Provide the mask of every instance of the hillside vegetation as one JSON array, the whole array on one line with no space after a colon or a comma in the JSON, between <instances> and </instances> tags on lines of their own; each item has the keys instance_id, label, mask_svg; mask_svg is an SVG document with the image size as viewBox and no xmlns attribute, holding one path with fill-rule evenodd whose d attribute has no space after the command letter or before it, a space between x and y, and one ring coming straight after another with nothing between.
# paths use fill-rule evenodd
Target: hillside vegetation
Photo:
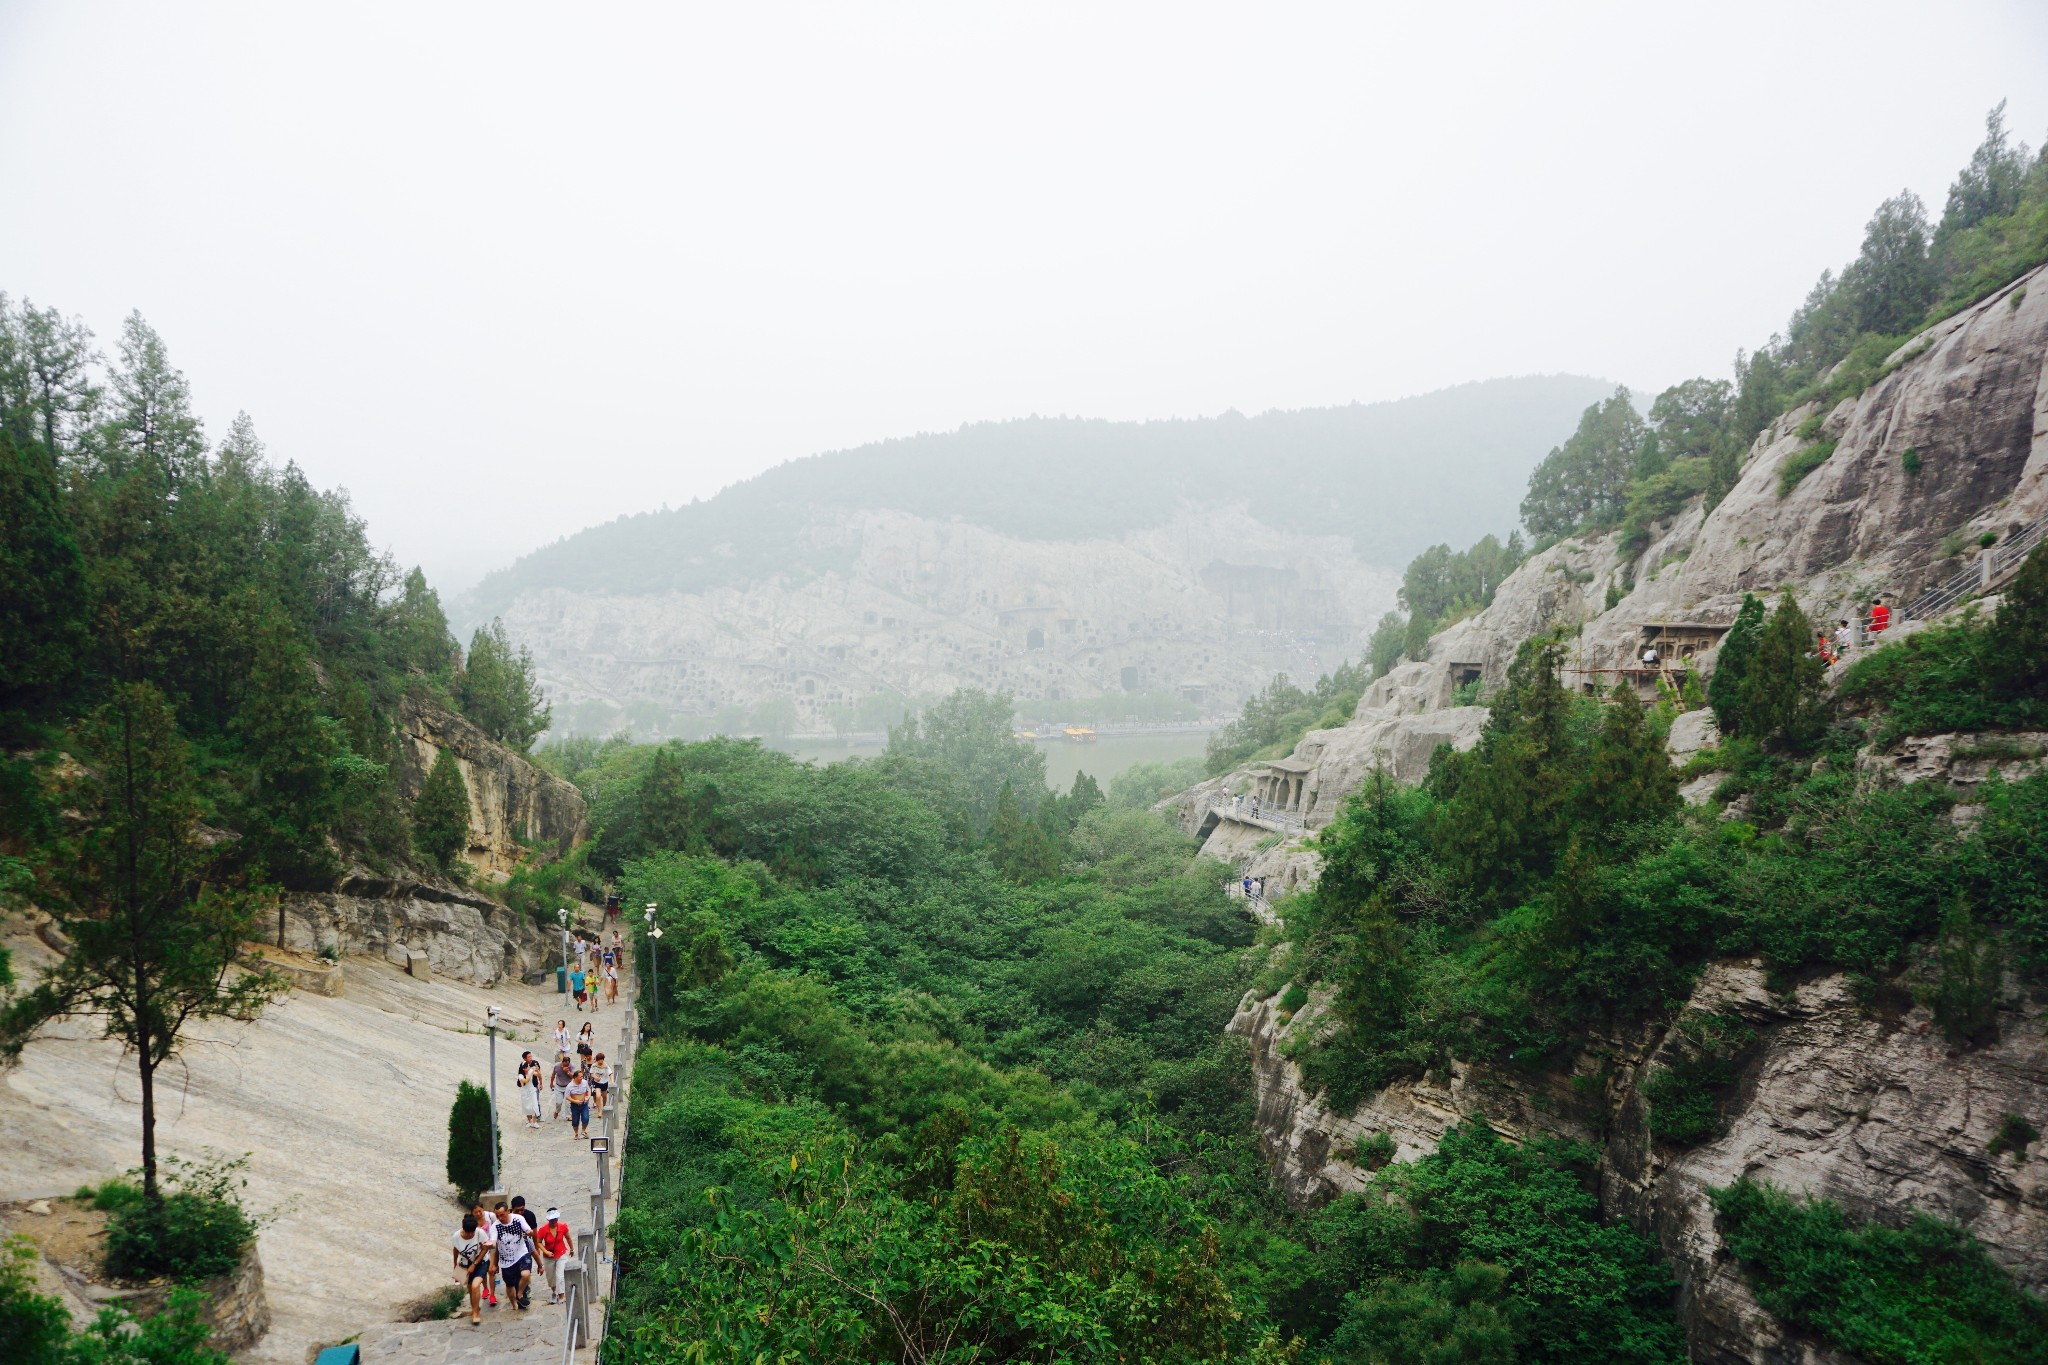
<instances>
[{"instance_id":1,"label":"hillside vegetation","mask_svg":"<svg viewBox=\"0 0 2048 1365\"><path fill-rule=\"evenodd\" d=\"M550 587L613 593L687 592L830 570L846 552L820 547L803 530L813 515L891 508L937 520L959 519L1022 538L1054 541L1116 536L1165 523L1183 503L1245 503L1252 518L1303 532L1350 537L1367 563L1396 564L1425 546L1418 529L1473 538L1512 514L1512 489L1605 383L1575 376L1541 376L1477 382L1401 401L1243 416L1132 422L1040 417L985 423L791 461L690 506L633 515L577 533L485 578L470 604L479 617L501 610L521 591Z\"/></svg>"}]
</instances>

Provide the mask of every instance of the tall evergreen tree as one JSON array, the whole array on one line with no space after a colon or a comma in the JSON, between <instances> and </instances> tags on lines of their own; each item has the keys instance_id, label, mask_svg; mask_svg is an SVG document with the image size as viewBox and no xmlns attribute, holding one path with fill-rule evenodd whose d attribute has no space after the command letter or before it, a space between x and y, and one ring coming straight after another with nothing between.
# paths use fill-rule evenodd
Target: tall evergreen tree
<instances>
[{"instance_id":1,"label":"tall evergreen tree","mask_svg":"<svg viewBox=\"0 0 2048 1365\"><path fill-rule=\"evenodd\" d=\"M1852 306L1855 332L1894 335L1914 331L1922 324L1934 297L1935 282L1927 251L1928 227L1924 206L1913 192L1905 191L1883 202L1869 222L1859 256L1844 274L1842 286Z\"/></svg>"},{"instance_id":2,"label":"tall evergreen tree","mask_svg":"<svg viewBox=\"0 0 2048 1365\"><path fill-rule=\"evenodd\" d=\"M551 721L551 710L538 683L530 650L523 645L515 649L500 618L475 631L464 667L461 689L462 712L494 739L524 753Z\"/></svg>"},{"instance_id":3,"label":"tall evergreen tree","mask_svg":"<svg viewBox=\"0 0 2048 1365\"><path fill-rule=\"evenodd\" d=\"M1657 733L1648 722L1643 706L1626 683L1617 683L1603 709L1601 729L1594 740L1576 797L1577 823L1588 840L1608 840L1627 827L1662 818L1678 809L1676 772Z\"/></svg>"},{"instance_id":4,"label":"tall evergreen tree","mask_svg":"<svg viewBox=\"0 0 2048 1365\"><path fill-rule=\"evenodd\" d=\"M2007 102L2003 99L1986 115L1985 137L1948 191L1945 211L1934 236L1937 251L1955 235L1993 216L2010 213L2018 206L2029 167L2029 150L2024 143L2012 143L2007 133L2004 116Z\"/></svg>"},{"instance_id":5,"label":"tall evergreen tree","mask_svg":"<svg viewBox=\"0 0 2048 1365\"><path fill-rule=\"evenodd\" d=\"M1000 790L988 840L991 858L1002 871L1013 880L1024 883L1052 875L1057 871L1057 859L1041 825L1022 813L1013 782L1005 781Z\"/></svg>"},{"instance_id":6,"label":"tall evergreen tree","mask_svg":"<svg viewBox=\"0 0 2048 1365\"><path fill-rule=\"evenodd\" d=\"M8 510L0 518L0 642L0 714L46 711L61 701L81 674L88 647L85 625L85 580L83 560L49 461L0 425L0 506Z\"/></svg>"},{"instance_id":7,"label":"tall evergreen tree","mask_svg":"<svg viewBox=\"0 0 2048 1365\"><path fill-rule=\"evenodd\" d=\"M1646 430L1626 388L1618 388L1611 397L1586 409L1576 431L1562 446L1553 449L1532 474L1520 513L1533 536L1554 538L1617 521L1625 509L1627 488L1638 461Z\"/></svg>"},{"instance_id":8,"label":"tall evergreen tree","mask_svg":"<svg viewBox=\"0 0 2048 1365\"><path fill-rule=\"evenodd\" d=\"M421 569L416 566L406 575L399 598L391 605L391 637L400 665L444 686L452 681L461 656L436 592L428 583Z\"/></svg>"},{"instance_id":9,"label":"tall evergreen tree","mask_svg":"<svg viewBox=\"0 0 2048 1365\"><path fill-rule=\"evenodd\" d=\"M1986 668L1994 687L2010 695L2048 700L2048 545L2036 546L2007 590L1995 620L1996 646Z\"/></svg>"},{"instance_id":10,"label":"tall evergreen tree","mask_svg":"<svg viewBox=\"0 0 2048 1365\"><path fill-rule=\"evenodd\" d=\"M59 463L76 453L94 418L101 396L93 371L98 359L89 330L77 319L66 319L54 309L38 309L25 299L18 310L10 310L4 295L0 295L0 403L19 424L16 435L37 444L46 458Z\"/></svg>"},{"instance_id":11,"label":"tall evergreen tree","mask_svg":"<svg viewBox=\"0 0 2048 1365\"><path fill-rule=\"evenodd\" d=\"M1742 733L1768 746L1801 749L1818 738L1826 723L1824 696L1826 664L1817 656L1813 626L1787 589L1760 633L1742 699Z\"/></svg>"},{"instance_id":12,"label":"tall evergreen tree","mask_svg":"<svg viewBox=\"0 0 2048 1365\"><path fill-rule=\"evenodd\" d=\"M1731 627L1719 645L1715 670L1709 681L1707 692L1709 703L1715 711L1717 723L1723 733L1731 736L1743 733L1747 689L1755 655L1762 632L1765 609L1760 599L1746 593Z\"/></svg>"},{"instance_id":13,"label":"tall evergreen tree","mask_svg":"<svg viewBox=\"0 0 2048 1365\"><path fill-rule=\"evenodd\" d=\"M163 696L147 682L121 685L88 725L90 773L76 799L90 822L53 860L56 873L43 906L73 946L0 1016L0 1049L14 1057L39 1028L57 1018L84 1016L103 1018L106 1036L121 1041L138 1070L144 1197L159 1202L155 1074L178 1054L188 1023L209 1018L251 1020L287 983L244 955L263 896L219 875L225 851L198 838L198 812L189 752Z\"/></svg>"},{"instance_id":14,"label":"tall evergreen tree","mask_svg":"<svg viewBox=\"0 0 2048 1365\"><path fill-rule=\"evenodd\" d=\"M444 749L439 751L415 802L412 817L414 847L444 870L452 869L457 854L467 846L470 824L470 797L460 766L451 751Z\"/></svg>"},{"instance_id":15,"label":"tall evergreen tree","mask_svg":"<svg viewBox=\"0 0 2048 1365\"><path fill-rule=\"evenodd\" d=\"M173 490L201 470L207 454L200 421L192 410L189 388L182 372L171 365L162 338L134 311L124 323L120 349L121 360L112 377L112 395L108 439L119 463L129 467L139 465Z\"/></svg>"}]
</instances>

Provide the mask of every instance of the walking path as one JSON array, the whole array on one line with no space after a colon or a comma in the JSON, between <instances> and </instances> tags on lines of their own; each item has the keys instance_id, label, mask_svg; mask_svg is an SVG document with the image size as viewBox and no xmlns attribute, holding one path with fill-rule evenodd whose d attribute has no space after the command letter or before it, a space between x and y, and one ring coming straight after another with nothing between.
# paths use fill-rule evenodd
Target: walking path
<instances>
[{"instance_id":1,"label":"walking path","mask_svg":"<svg viewBox=\"0 0 2048 1365\"><path fill-rule=\"evenodd\" d=\"M559 1017L579 1019L564 997L548 987L505 984L490 989L437 978L422 982L378 958L344 958L345 985L339 998L294 991L248 1026L210 1021L194 1026L182 1059L159 1074L159 1150L187 1158L248 1155L246 1204L274 1214L258 1235L274 1325L262 1340L239 1357L250 1365L305 1365L310 1345L336 1342L374 1323L392 1322L452 1280L448 1243L461 1217L444 1174L449 1110L458 1080L487 1081L486 1006L497 1004L516 1039L498 1038L498 1079L507 1188L543 1209L557 1203L574 1227L586 1221L595 1166L586 1144L572 1141L566 1120L526 1132L513 1082L519 1054ZM58 1025L27 1048L19 1065L0 1075L0 1204L49 1198L123 1173L139 1161L139 1113L133 1064L87 1020ZM52 955L32 934L9 934L18 974L28 977ZM615 1054L620 1028L636 1021L623 1002L595 1016L601 1050ZM546 1314L544 1292L531 1311L559 1335L560 1314Z\"/></svg>"}]
</instances>

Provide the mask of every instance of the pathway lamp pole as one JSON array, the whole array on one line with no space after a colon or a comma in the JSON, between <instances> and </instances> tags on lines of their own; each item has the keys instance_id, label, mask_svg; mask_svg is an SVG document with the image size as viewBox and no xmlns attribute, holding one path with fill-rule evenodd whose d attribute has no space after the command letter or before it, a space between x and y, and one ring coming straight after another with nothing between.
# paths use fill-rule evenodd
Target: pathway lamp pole
<instances>
[{"instance_id":1,"label":"pathway lamp pole","mask_svg":"<svg viewBox=\"0 0 2048 1365\"><path fill-rule=\"evenodd\" d=\"M647 925L650 975L653 994L653 1012L655 1027L659 1028L658 958L657 947L662 932L656 921L657 903L650 902L645 907L644 916Z\"/></svg>"},{"instance_id":2,"label":"pathway lamp pole","mask_svg":"<svg viewBox=\"0 0 2048 1365\"><path fill-rule=\"evenodd\" d=\"M487 1029L489 1036L489 1084L492 1126L492 1191L502 1190L499 1165L499 1123L496 1084L495 1051L496 1030L501 1013L499 1006L491 1005L487 1007Z\"/></svg>"},{"instance_id":3,"label":"pathway lamp pole","mask_svg":"<svg viewBox=\"0 0 2048 1365\"><path fill-rule=\"evenodd\" d=\"M559 981L559 993L567 993L568 957L569 944L567 926L571 915L567 907L558 908L557 916L560 927L560 937L562 960L561 975Z\"/></svg>"}]
</instances>

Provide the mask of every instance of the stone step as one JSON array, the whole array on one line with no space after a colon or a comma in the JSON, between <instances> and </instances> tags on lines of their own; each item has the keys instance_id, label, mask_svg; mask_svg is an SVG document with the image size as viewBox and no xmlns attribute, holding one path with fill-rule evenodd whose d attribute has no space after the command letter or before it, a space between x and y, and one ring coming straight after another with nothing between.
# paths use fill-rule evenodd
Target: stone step
<instances>
[{"instance_id":1,"label":"stone step","mask_svg":"<svg viewBox=\"0 0 2048 1365\"><path fill-rule=\"evenodd\" d=\"M482 1325L471 1325L465 1312L454 1320L376 1325L365 1330L358 1339L364 1365L498 1365L538 1365L561 1360L566 1318L563 1309L537 1301L528 1312L485 1306Z\"/></svg>"}]
</instances>

